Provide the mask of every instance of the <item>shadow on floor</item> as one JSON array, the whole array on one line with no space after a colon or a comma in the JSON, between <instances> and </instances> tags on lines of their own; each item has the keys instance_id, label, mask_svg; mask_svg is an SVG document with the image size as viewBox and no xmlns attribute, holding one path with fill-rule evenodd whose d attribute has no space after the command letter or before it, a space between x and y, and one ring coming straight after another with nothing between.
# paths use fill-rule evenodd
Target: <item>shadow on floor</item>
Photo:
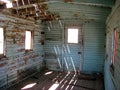
<instances>
[{"instance_id":1,"label":"shadow on floor","mask_svg":"<svg viewBox=\"0 0 120 90\"><path fill-rule=\"evenodd\" d=\"M36 75L29 78L20 83L9 88L6 90L104 90L103 81L103 79L101 75L95 75L97 74L92 75L88 74L80 74L72 72L63 72L51 71L47 70L41 73L36 74Z\"/></svg>"}]
</instances>

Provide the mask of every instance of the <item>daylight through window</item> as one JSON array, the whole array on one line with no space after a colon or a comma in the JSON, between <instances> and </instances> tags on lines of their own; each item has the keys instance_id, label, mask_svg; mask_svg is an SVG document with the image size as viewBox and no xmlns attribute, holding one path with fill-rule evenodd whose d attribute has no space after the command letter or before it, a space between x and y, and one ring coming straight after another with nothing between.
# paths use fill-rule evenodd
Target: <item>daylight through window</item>
<instances>
[{"instance_id":1,"label":"daylight through window","mask_svg":"<svg viewBox=\"0 0 120 90\"><path fill-rule=\"evenodd\" d=\"M68 35L67 39L68 43L78 43L78 29L68 29Z\"/></svg>"},{"instance_id":2,"label":"daylight through window","mask_svg":"<svg viewBox=\"0 0 120 90\"><path fill-rule=\"evenodd\" d=\"M4 52L4 32L3 28L0 28L0 54L3 54Z\"/></svg>"},{"instance_id":3,"label":"daylight through window","mask_svg":"<svg viewBox=\"0 0 120 90\"><path fill-rule=\"evenodd\" d=\"M25 49L28 50L32 49L32 35L31 31L26 31L25 42Z\"/></svg>"}]
</instances>

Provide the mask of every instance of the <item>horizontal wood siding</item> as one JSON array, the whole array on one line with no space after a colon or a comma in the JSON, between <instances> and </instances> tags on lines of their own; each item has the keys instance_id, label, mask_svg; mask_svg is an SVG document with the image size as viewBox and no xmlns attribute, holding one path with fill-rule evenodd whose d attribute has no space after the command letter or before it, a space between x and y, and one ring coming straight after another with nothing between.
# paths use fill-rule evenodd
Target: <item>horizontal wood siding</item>
<instances>
[{"instance_id":1,"label":"horizontal wood siding","mask_svg":"<svg viewBox=\"0 0 120 90\"><path fill-rule=\"evenodd\" d=\"M119 58L120 52L120 37L118 37L117 48L116 57L116 61L114 67L114 72L112 73L110 70L111 68L110 67L113 53L112 50L112 46L113 48L112 43L112 38L114 33L113 33L115 28L119 29L118 30L119 33L120 31L120 17L119 19L120 13L120 6L119 8L120 4L120 1L118 0L116 0L115 6L113 8L111 13L108 18L106 22L107 24L107 42L106 55L107 59L106 57L106 61L105 65L108 67L105 67L105 80L106 84L105 86L106 90L120 90L120 84L119 86L120 80L120 56ZM114 75L112 75L113 73Z\"/></svg>"},{"instance_id":2,"label":"horizontal wood siding","mask_svg":"<svg viewBox=\"0 0 120 90\"><path fill-rule=\"evenodd\" d=\"M105 50L105 26L104 24L94 23L88 23L87 25L86 23L83 29L85 30L83 30L84 34L83 33L84 41L83 39L84 43L84 69L82 70L87 71L96 71L100 72L103 71L104 63L105 55L104 57L105 52L104 54Z\"/></svg>"},{"instance_id":3,"label":"horizontal wood siding","mask_svg":"<svg viewBox=\"0 0 120 90\"><path fill-rule=\"evenodd\" d=\"M43 45L41 45L41 40L42 38L41 33L41 29L38 25L34 24L34 22L21 19L6 15L1 13L0 16L0 27L3 27L5 31L5 51L6 57L1 59L0 60L0 90L4 90L10 86L15 84L24 79L38 72L42 69L43 65L43 57L44 53L43 49ZM25 53L25 30L30 30L34 32L33 39L34 39L33 44L33 51L32 51Z\"/></svg>"},{"instance_id":4,"label":"horizontal wood siding","mask_svg":"<svg viewBox=\"0 0 120 90\"><path fill-rule=\"evenodd\" d=\"M45 48L45 52L48 53L46 57L46 59L47 65L49 69L55 69L53 70L59 69L61 70L62 68L66 70L69 68L69 70L74 70L73 66L70 59L71 57L73 58L76 69L79 70L80 68L80 58L79 54L75 54L80 51L80 46L78 45L73 45L66 44L62 43L65 42L65 37L63 40L62 38L64 30L62 32L60 27L57 27L57 29L53 29L53 27L50 32L47 28L45 34L46 35ZM81 71L88 72L103 72L104 63L105 57L104 53L105 51L105 25L101 23L98 23L92 22L90 23L85 23L82 28L83 34L82 32L83 38L83 49L84 47L82 54L83 52L83 70ZM63 65L61 69L60 66L60 65L57 59L58 57L62 66ZM68 63L68 67L66 67L66 62ZM72 53L69 53L69 51L72 51ZM56 23L58 23L57 20ZM57 40L58 37L58 42ZM54 23L53 25L55 25ZM50 55L52 56L49 56Z\"/></svg>"}]
</instances>

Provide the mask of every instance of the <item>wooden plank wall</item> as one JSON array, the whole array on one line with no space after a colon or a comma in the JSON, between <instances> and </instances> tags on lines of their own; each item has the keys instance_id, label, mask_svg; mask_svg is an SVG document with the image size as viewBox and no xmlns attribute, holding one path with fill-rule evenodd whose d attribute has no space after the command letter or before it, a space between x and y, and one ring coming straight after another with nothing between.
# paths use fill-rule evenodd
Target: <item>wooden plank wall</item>
<instances>
[{"instance_id":1,"label":"wooden plank wall","mask_svg":"<svg viewBox=\"0 0 120 90\"><path fill-rule=\"evenodd\" d=\"M89 72L93 71L92 72L96 71L94 72L103 72L104 63L105 57L105 25L104 23L94 22L89 22L91 23L86 23L83 27L83 33L84 37L83 35L84 41L83 39L84 43L84 65L83 70L87 72L89 71Z\"/></svg>"},{"instance_id":2,"label":"wooden plank wall","mask_svg":"<svg viewBox=\"0 0 120 90\"><path fill-rule=\"evenodd\" d=\"M52 70L59 70L70 71L74 71L79 70L80 66L80 57L78 53L79 51L80 53L80 45L78 44L68 44L65 38L67 34L66 33L67 27L66 29L65 25L71 25L71 26L77 22L77 24L80 24L79 20L72 20L72 23L71 20L61 20L61 22L63 26L62 27L58 20L51 22L52 24L52 28L50 28L50 30L46 27L50 27L49 23L47 26L45 24L46 29L45 27L45 58L47 67ZM81 26L77 26L78 28ZM78 31L80 32L80 30ZM80 37L80 33L79 34Z\"/></svg>"},{"instance_id":3,"label":"wooden plank wall","mask_svg":"<svg viewBox=\"0 0 120 90\"><path fill-rule=\"evenodd\" d=\"M2 87L6 88L26 78L35 73L40 71L42 69L43 65L43 57L44 53L43 49L43 45L41 45L41 41L43 41L43 36L41 34L42 28L38 25L32 22L33 21L28 21L23 19L17 18L7 15L0 13L0 27L3 27L5 31L5 51L6 57L1 59L0 60L0 87ZM25 53L25 30L30 30L34 32L34 35L33 40L34 38L33 45L33 51L32 51Z\"/></svg>"},{"instance_id":4,"label":"wooden plank wall","mask_svg":"<svg viewBox=\"0 0 120 90\"><path fill-rule=\"evenodd\" d=\"M45 31L45 49L46 55L45 61L46 59L46 65L47 65L49 69L54 70L70 70L74 71L74 68L71 62L71 56L73 59L74 65L76 70L81 70L80 66L81 60L81 56L77 53L80 52L80 45L71 44L67 44L66 41L64 32L65 28L61 29L60 28L60 27L55 24L57 24L59 25L58 21L54 22L52 22L53 26L50 31L48 29L46 25ZM82 27L80 28L82 28L83 46L82 45L83 49L82 54L83 54L82 58L83 60L82 67L82 71L87 72L103 72L104 63L105 57L104 53L105 51L105 25L104 23L90 22L88 23L84 23ZM75 23L80 23L80 21L78 20L70 20L68 21L66 20L61 21L64 22L63 25L65 27L64 25L69 24L74 22ZM66 62L68 64L68 68L66 64ZM70 54L69 52L70 50Z\"/></svg>"},{"instance_id":5,"label":"wooden plank wall","mask_svg":"<svg viewBox=\"0 0 120 90\"><path fill-rule=\"evenodd\" d=\"M64 38L64 33L65 27L67 24L76 23L79 25L81 22L82 26L81 29L82 27L83 43L83 49L82 54L83 56L82 71L87 72L103 72L104 67L105 53L105 21L111 9L102 7L83 5L76 4L62 3L64 2L59 3L55 2L57 3L50 3L48 4L48 8L51 12L55 12L60 15L63 19L62 21L63 29L60 29L59 22L57 21L53 23L53 27L50 32L47 27L49 26L45 25L46 35L47 33L46 38L50 37L54 38L50 40L46 40L45 47L46 52L54 52L54 48L53 47L58 45L61 52L61 49L68 51L68 49L64 49L67 48L67 44L65 43L64 43L66 38ZM71 54L67 53L66 55L65 53L59 54L63 57L59 59L63 64L62 68L65 68L66 71L66 66L64 58L64 55L66 59L67 58L68 63L71 64L70 58L68 57L73 57L76 68L79 70L81 60L79 56L81 55L77 54L74 54L80 51L79 50L80 46L74 45L69 45L68 43L68 48L69 46L71 51L72 50ZM55 59L50 59L47 64L47 65L52 68L49 69L57 69L57 65L59 68L59 64L57 60ZM69 70L74 70L71 65ZM76 16L77 14L77 17L73 17ZM53 67L55 66L56 68ZM74 47L74 51L73 49ZM59 25L56 25L57 24ZM65 48L64 47L65 45Z\"/></svg>"},{"instance_id":6,"label":"wooden plank wall","mask_svg":"<svg viewBox=\"0 0 120 90\"><path fill-rule=\"evenodd\" d=\"M111 68L110 67L113 53L112 50L113 45L112 44L113 40L112 40L114 36L113 33L114 35L114 31L116 27L119 33L120 31L120 17L119 19L120 15L120 1L118 0L116 0L116 3L112 10L112 11L108 18L106 22L107 24L107 41L106 56L105 71L105 86L106 90L120 90L120 84L119 86L120 80L120 56L119 58L120 52L120 35L118 35L117 49L116 52L116 61L114 66L114 70L112 73L110 70Z\"/></svg>"}]
</instances>

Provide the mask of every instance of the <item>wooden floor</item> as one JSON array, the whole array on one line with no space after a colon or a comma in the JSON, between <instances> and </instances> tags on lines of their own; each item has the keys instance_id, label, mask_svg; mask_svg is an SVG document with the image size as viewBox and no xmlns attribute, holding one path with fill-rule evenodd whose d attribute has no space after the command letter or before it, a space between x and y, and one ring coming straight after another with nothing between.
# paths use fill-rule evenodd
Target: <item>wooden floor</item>
<instances>
[{"instance_id":1,"label":"wooden floor","mask_svg":"<svg viewBox=\"0 0 120 90\"><path fill-rule=\"evenodd\" d=\"M104 90L103 83L103 79L101 75L95 75L97 74L92 75L84 74L78 74L71 72L60 72L45 70L47 71L42 72L44 73L39 73L34 76L33 76L18 84L7 89L8 90ZM31 85L31 87L28 87L29 86ZM25 87L26 86L27 84L27 87ZM32 86L33 85L35 86Z\"/></svg>"}]
</instances>

